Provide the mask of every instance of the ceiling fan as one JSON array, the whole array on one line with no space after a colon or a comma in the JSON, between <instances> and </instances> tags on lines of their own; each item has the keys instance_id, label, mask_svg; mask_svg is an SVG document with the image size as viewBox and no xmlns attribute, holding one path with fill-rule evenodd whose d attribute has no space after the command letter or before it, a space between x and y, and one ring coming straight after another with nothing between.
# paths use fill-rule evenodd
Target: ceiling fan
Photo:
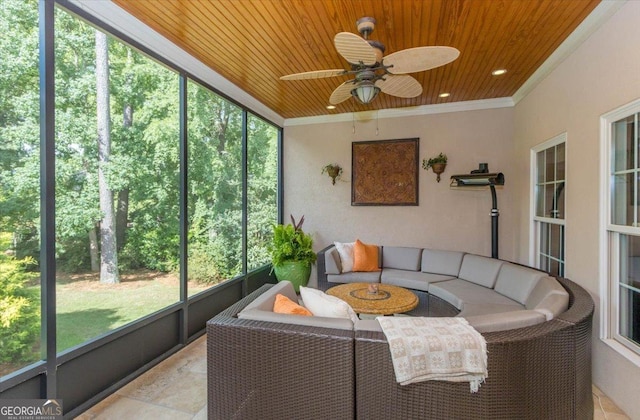
<instances>
[{"instance_id":1,"label":"ceiling fan","mask_svg":"<svg viewBox=\"0 0 640 420\"><path fill-rule=\"evenodd\" d=\"M368 104L381 92L390 95L405 98L412 98L420 95L423 89L419 82L413 77L406 74L432 69L445 65L455 60L461 54L456 48L443 46L427 46L411 48L399 51L383 57L385 49L384 45L377 41L369 40L369 35L374 31L376 20L370 17L363 17L356 22L358 30L362 36L347 32L341 32L335 35L334 44L339 54L351 64L351 70L336 69L312 71L281 76L280 80L291 80L314 79L348 75L354 78L343 83L334 90L329 99L330 104L336 105L354 96L362 104Z\"/></svg>"}]
</instances>

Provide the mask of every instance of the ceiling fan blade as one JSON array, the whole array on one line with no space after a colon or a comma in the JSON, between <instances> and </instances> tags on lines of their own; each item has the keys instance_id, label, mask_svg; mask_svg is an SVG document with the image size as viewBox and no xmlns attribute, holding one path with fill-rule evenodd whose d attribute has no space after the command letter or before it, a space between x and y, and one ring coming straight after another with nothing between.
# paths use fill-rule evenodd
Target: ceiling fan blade
<instances>
[{"instance_id":1,"label":"ceiling fan blade","mask_svg":"<svg viewBox=\"0 0 640 420\"><path fill-rule=\"evenodd\" d=\"M382 78L374 83L384 93L394 96L405 98L412 98L418 96L422 93L423 89L419 82L414 77L407 75L386 75L384 81Z\"/></svg>"},{"instance_id":2,"label":"ceiling fan blade","mask_svg":"<svg viewBox=\"0 0 640 420\"><path fill-rule=\"evenodd\" d=\"M396 52L384 57L383 62L384 66L393 66L386 70L393 74L403 74L429 70L449 63L457 59L460 53L456 48L440 46L428 46L426 47L419 47L407 49Z\"/></svg>"},{"instance_id":3,"label":"ceiling fan blade","mask_svg":"<svg viewBox=\"0 0 640 420\"><path fill-rule=\"evenodd\" d=\"M348 99L352 96L351 91L356 87L352 81L347 81L336 88L331 95L329 101L330 104L335 105L340 103Z\"/></svg>"},{"instance_id":4,"label":"ceiling fan blade","mask_svg":"<svg viewBox=\"0 0 640 420\"><path fill-rule=\"evenodd\" d=\"M361 62L365 65L373 65L377 62L375 49L363 38L355 34L347 32L342 32L335 35L334 42L336 49L342 57L352 64L360 64Z\"/></svg>"},{"instance_id":5,"label":"ceiling fan blade","mask_svg":"<svg viewBox=\"0 0 640 420\"><path fill-rule=\"evenodd\" d=\"M280 80L292 80L315 79L324 78L337 76L347 73L342 69L333 69L329 70L322 70L306 72L287 75L280 77Z\"/></svg>"}]
</instances>

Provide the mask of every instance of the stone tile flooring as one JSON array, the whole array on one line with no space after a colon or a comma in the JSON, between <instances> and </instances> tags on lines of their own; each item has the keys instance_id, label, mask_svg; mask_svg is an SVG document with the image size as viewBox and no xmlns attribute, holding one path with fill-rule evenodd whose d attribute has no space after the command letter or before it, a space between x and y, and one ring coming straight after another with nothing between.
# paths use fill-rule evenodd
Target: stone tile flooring
<instances>
[{"instance_id":1,"label":"stone tile flooring","mask_svg":"<svg viewBox=\"0 0 640 420\"><path fill-rule=\"evenodd\" d=\"M158 420L207 419L206 406L206 336L202 336L191 344L126 385L76 418L82 420L104 419L125 420ZM593 389L594 401L594 420L626 420L630 419L606 396L595 385Z\"/></svg>"}]
</instances>

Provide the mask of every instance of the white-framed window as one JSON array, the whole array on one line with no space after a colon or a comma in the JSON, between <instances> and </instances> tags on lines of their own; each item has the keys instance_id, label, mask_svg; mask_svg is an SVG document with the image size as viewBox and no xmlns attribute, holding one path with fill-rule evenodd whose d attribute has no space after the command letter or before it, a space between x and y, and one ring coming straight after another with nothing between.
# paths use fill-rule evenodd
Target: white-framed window
<instances>
[{"instance_id":1,"label":"white-framed window","mask_svg":"<svg viewBox=\"0 0 640 420\"><path fill-rule=\"evenodd\" d=\"M531 193L532 199L532 264L541 269L559 276L564 276L565 266L565 215L566 163L566 133L563 133L531 149L532 187Z\"/></svg>"},{"instance_id":2,"label":"white-framed window","mask_svg":"<svg viewBox=\"0 0 640 420\"><path fill-rule=\"evenodd\" d=\"M601 117L601 140L603 160L602 167L603 214L602 227L603 235L601 285L602 298L601 335L603 340L636 364L640 365L640 120L640 99Z\"/></svg>"}]
</instances>

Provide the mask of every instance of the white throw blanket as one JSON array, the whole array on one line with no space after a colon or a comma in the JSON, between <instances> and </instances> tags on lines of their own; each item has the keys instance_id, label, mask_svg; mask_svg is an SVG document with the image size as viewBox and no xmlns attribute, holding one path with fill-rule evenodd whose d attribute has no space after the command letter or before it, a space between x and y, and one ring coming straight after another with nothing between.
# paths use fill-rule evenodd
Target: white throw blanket
<instances>
[{"instance_id":1,"label":"white throw blanket","mask_svg":"<svg viewBox=\"0 0 640 420\"><path fill-rule=\"evenodd\" d=\"M459 317L447 318L415 317L377 317L389 344L397 382L402 385L428 380L436 380L458 382L470 382L471 392L476 392L487 376L487 351L485 338L468 324L467 320Z\"/></svg>"}]
</instances>

